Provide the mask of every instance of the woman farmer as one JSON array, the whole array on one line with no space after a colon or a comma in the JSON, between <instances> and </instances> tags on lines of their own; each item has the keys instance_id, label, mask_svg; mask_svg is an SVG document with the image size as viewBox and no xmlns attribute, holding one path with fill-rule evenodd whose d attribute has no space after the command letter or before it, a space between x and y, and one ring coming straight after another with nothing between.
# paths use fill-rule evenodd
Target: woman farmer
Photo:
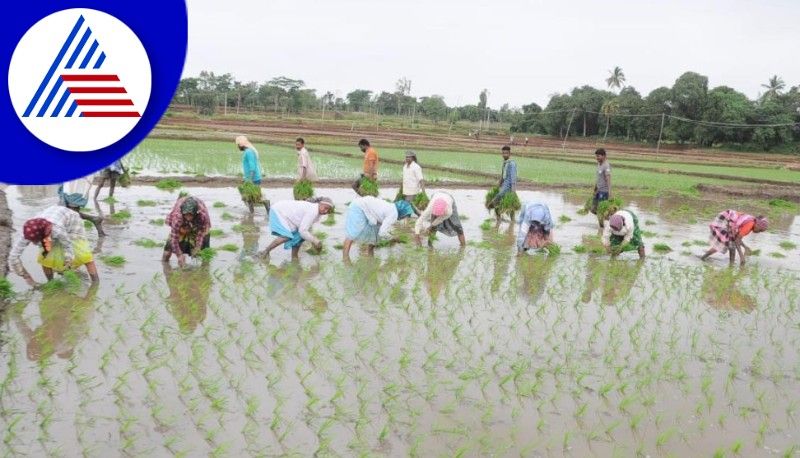
<instances>
[{"instance_id":1,"label":"woman farmer","mask_svg":"<svg viewBox=\"0 0 800 458\"><path fill-rule=\"evenodd\" d=\"M421 167L418 163L416 153L410 150L405 152L405 163L403 167L402 190L403 197L407 202L412 202L417 195L424 192L424 179Z\"/></svg>"},{"instance_id":2,"label":"woman farmer","mask_svg":"<svg viewBox=\"0 0 800 458\"><path fill-rule=\"evenodd\" d=\"M211 226L210 217L206 206L198 197L187 196L178 199L164 222L171 228L170 237L165 244L162 262L168 262L173 254L177 257L179 266L184 268L186 261L186 255L194 257L198 255L201 249L210 248L210 232Z\"/></svg>"},{"instance_id":3,"label":"woman farmer","mask_svg":"<svg viewBox=\"0 0 800 458\"><path fill-rule=\"evenodd\" d=\"M282 243L285 249L292 249L292 259L298 259L300 246L304 241L308 241L317 249L321 248L321 241L311 233L312 226L319 220L320 216L331 213L334 209L334 204L332 200L326 197L317 197L303 201L291 200L279 201L270 208L269 219L269 229L276 238L260 255L265 258L269 257L270 252Z\"/></svg>"},{"instance_id":4,"label":"woman farmer","mask_svg":"<svg viewBox=\"0 0 800 458\"><path fill-rule=\"evenodd\" d=\"M349 254L353 241L368 245L368 256L374 256L374 248L382 237L388 237L390 229L395 222L411 216L414 212L412 205L404 200L391 203L372 196L364 196L353 200L349 206L346 217L346 237L343 247L343 260L349 260Z\"/></svg>"},{"instance_id":5,"label":"woman farmer","mask_svg":"<svg viewBox=\"0 0 800 458\"><path fill-rule=\"evenodd\" d=\"M90 247L85 238L82 220L77 212L62 206L51 206L35 217L25 222L23 226L23 237L13 247L9 255L9 268L25 279L30 286L35 287L37 284L21 263L21 256L28 245L32 243L40 245L42 249L37 260L48 280L52 280L54 272L62 272L68 269L75 269L85 264L93 283L98 282L99 278Z\"/></svg>"},{"instance_id":6,"label":"woman farmer","mask_svg":"<svg viewBox=\"0 0 800 458\"><path fill-rule=\"evenodd\" d=\"M235 137L235 143L239 150L243 152L242 158L243 172L243 176L245 183L252 183L255 187L253 197L242 192L249 187L245 186L240 187L240 193L242 193L242 197L249 209L250 213L254 213L254 202L262 202L268 214L270 209L270 200L262 199L260 186L262 178L258 152L245 135Z\"/></svg>"},{"instance_id":7,"label":"woman farmer","mask_svg":"<svg viewBox=\"0 0 800 458\"><path fill-rule=\"evenodd\" d=\"M727 210L718 214L714 221L710 225L710 248L700 259L705 260L716 252L724 253L729 252L730 264L734 263L737 251L740 257L740 264L745 265L745 254L749 254L751 250L743 242L743 238L751 233L758 233L766 231L768 227L768 218L761 216L754 216L732 210Z\"/></svg>"},{"instance_id":8,"label":"woman farmer","mask_svg":"<svg viewBox=\"0 0 800 458\"><path fill-rule=\"evenodd\" d=\"M429 236L438 231L450 237L457 236L462 247L466 245L463 227L460 221L456 204L453 197L449 193L438 191L432 195L430 202L417 220L415 226L415 240L417 245L421 245L421 233L426 232ZM429 247L432 243L429 237Z\"/></svg>"},{"instance_id":9,"label":"woman farmer","mask_svg":"<svg viewBox=\"0 0 800 458\"><path fill-rule=\"evenodd\" d=\"M88 204L89 195L92 185L91 177L86 177L62 184L58 189L59 203L64 206L78 213L81 219L89 221L94 225L100 237L103 237L107 234L103 231L102 224L102 217L98 216L92 216L79 211Z\"/></svg>"},{"instance_id":10,"label":"woman farmer","mask_svg":"<svg viewBox=\"0 0 800 458\"><path fill-rule=\"evenodd\" d=\"M609 217L608 221L605 222L602 238L602 242L607 251L614 257L625 251L638 251L640 259L644 259L645 255L645 246L643 242L637 216L632 212L628 210L618 210Z\"/></svg>"},{"instance_id":11,"label":"woman farmer","mask_svg":"<svg viewBox=\"0 0 800 458\"><path fill-rule=\"evenodd\" d=\"M519 229L517 239L517 243L518 255L522 255L526 251L530 249L539 249L544 248L553 242L552 230L554 226L549 209L546 205L534 202L526 202L523 206L519 219Z\"/></svg>"}]
</instances>

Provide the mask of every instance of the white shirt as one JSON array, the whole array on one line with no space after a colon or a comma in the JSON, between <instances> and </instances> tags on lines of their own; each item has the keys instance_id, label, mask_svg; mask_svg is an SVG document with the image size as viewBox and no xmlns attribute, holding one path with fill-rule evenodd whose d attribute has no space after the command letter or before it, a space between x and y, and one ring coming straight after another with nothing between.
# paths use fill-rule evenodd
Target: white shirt
<instances>
[{"instance_id":1,"label":"white shirt","mask_svg":"<svg viewBox=\"0 0 800 458\"><path fill-rule=\"evenodd\" d=\"M310 181L316 181L317 179L315 168L312 161L311 161L309 153L305 147L302 147L298 152L298 178L302 176L302 168L305 167L306 169L306 179Z\"/></svg>"},{"instance_id":2,"label":"white shirt","mask_svg":"<svg viewBox=\"0 0 800 458\"><path fill-rule=\"evenodd\" d=\"M620 246L623 246L630 242L633 236L635 230L633 217L631 213L625 210L621 210L616 213L622 216L624 220L624 226L618 231L613 230L610 226L609 221L605 221L602 239L603 246L610 246L610 237L612 234L618 236L623 236L623 240Z\"/></svg>"},{"instance_id":3,"label":"white shirt","mask_svg":"<svg viewBox=\"0 0 800 458\"><path fill-rule=\"evenodd\" d=\"M420 215L417 220L415 226L415 234L418 235L427 230L428 228L437 226L452 216L453 212L454 200L452 196L447 193L441 192L435 192L431 197L427 206ZM445 201L447 205L444 214L434 219L432 215L433 203L436 199L441 199Z\"/></svg>"},{"instance_id":4,"label":"white shirt","mask_svg":"<svg viewBox=\"0 0 800 458\"><path fill-rule=\"evenodd\" d=\"M397 207L393 204L372 196L364 196L353 200L350 205L355 205L362 209L370 225L376 225L380 224L379 233L379 237L387 237L392 226L398 219Z\"/></svg>"},{"instance_id":5,"label":"white shirt","mask_svg":"<svg viewBox=\"0 0 800 458\"><path fill-rule=\"evenodd\" d=\"M423 179L423 175L421 167L417 163L412 161L410 165L404 164L403 167L403 179L402 183L403 189L403 194L407 196L413 196L420 193L422 191L421 186L421 182Z\"/></svg>"},{"instance_id":6,"label":"white shirt","mask_svg":"<svg viewBox=\"0 0 800 458\"><path fill-rule=\"evenodd\" d=\"M318 204L304 201L284 200L271 205L271 209L274 209L280 223L289 231L298 231L304 240L315 244L320 242L310 231L313 224L318 221L320 216Z\"/></svg>"},{"instance_id":7,"label":"white shirt","mask_svg":"<svg viewBox=\"0 0 800 458\"><path fill-rule=\"evenodd\" d=\"M50 236L54 243L59 243L64 249L65 260L70 260L74 259L74 252L72 242L86 238L82 221L78 213L63 206L52 206L47 208L33 218L41 218L46 220L52 224L51 234ZM14 272L21 276L24 272L21 260L21 256L27 246L32 243L23 237L16 242L11 251L8 258L9 266Z\"/></svg>"}]
</instances>

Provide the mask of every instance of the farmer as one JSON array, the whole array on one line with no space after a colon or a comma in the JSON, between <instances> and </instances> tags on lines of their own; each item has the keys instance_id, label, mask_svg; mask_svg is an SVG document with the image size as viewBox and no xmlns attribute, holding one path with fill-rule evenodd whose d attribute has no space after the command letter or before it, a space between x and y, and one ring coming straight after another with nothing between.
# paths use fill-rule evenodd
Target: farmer
<instances>
[{"instance_id":1,"label":"farmer","mask_svg":"<svg viewBox=\"0 0 800 458\"><path fill-rule=\"evenodd\" d=\"M625 251L638 251L640 259L644 259L645 255L645 246L643 242L637 216L629 210L618 210L609 217L605 224L602 236L602 242L607 251L614 257Z\"/></svg>"},{"instance_id":2,"label":"farmer","mask_svg":"<svg viewBox=\"0 0 800 458\"><path fill-rule=\"evenodd\" d=\"M424 191L424 179L421 167L418 163L416 153L410 150L405 152L405 163L403 167L402 194L405 200L411 203L416 196Z\"/></svg>"},{"instance_id":3,"label":"farmer","mask_svg":"<svg viewBox=\"0 0 800 458\"><path fill-rule=\"evenodd\" d=\"M315 249L321 249L322 245L321 241L311 233L311 228L319 219L321 215L325 215L334 211L334 204L332 200L326 197L316 197L304 201L290 200L280 201L271 207L269 218L269 229L276 238L260 255L264 258L268 258L271 251L281 244L287 249L292 249L292 259L298 259L300 246L305 241L310 242Z\"/></svg>"},{"instance_id":4,"label":"farmer","mask_svg":"<svg viewBox=\"0 0 800 458\"><path fill-rule=\"evenodd\" d=\"M593 195L591 211L593 214L597 214L598 206L600 202L610 199L611 179L611 168L607 158L607 152L602 148L600 148L595 151L595 155L598 165L595 185Z\"/></svg>"},{"instance_id":5,"label":"farmer","mask_svg":"<svg viewBox=\"0 0 800 458\"><path fill-rule=\"evenodd\" d=\"M391 203L372 196L365 196L353 200L350 204L346 216L346 237L343 248L343 257L345 261L349 261L349 254L353 241L368 245L368 256L374 256L374 248L378 243L380 238L385 238L389 236L389 231L394 223L410 216L414 213L412 205L404 200Z\"/></svg>"},{"instance_id":6,"label":"farmer","mask_svg":"<svg viewBox=\"0 0 800 458\"><path fill-rule=\"evenodd\" d=\"M308 151L305 147L305 142L303 138L296 138L295 147L298 153L298 180L307 180L313 182L317 180L317 177L314 165L311 159Z\"/></svg>"},{"instance_id":7,"label":"farmer","mask_svg":"<svg viewBox=\"0 0 800 458\"><path fill-rule=\"evenodd\" d=\"M517 242L518 256L530 249L540 249L545 247L553 242L552 230L554 226L549 209L546 205L534 202L526 202L523 206L519 219L519 229L517 237Z\"/></svg>"},{"instance_id":8,"label":"farmer","mask_svg":"<svg viewBox=\"0 0 800 458\"><path fill-rule=\"evenodd\" d=\"M235 143L239 150L243 152L242 156L243 174L244 181L247 183L252 183L259 188L257 195L254 199L260 200L268 214L270 207L270 201L266 199L261 200L260 191L260 186L262 178L258 152L246 136L242 135L235 138ZM254 202L250 199L244 199L248 196L242 195L243 199L247 205L250 212L254 213Z\"/></svg>"},{"instance_id":9,"label":"farmer","mask_svg":"<svg viewBox=\"0 0 800 458\"><path fill-rule=\"evenodd\" d=\"M743 243L743 238L751 233L759 233L768 230L768 218L761 216L754 216L732 210L727 210L718 214L714 221L710 225L710 248L700 259L705 260L716 252L724 254L728 251L731 265L735 262L736 252L739 253L741 266L745 264L745 254L750 254L751 249Z\"/></svg>"},{"instance_id":10,"label":"farmer","mask_svg":"<svg viewBox=\"0 0 800 458\"><path fill-rule=\"evenodd\" d=\"M186 263L186 255L196 257L202 249L210 248L210 235L211 223L209 213L205 204L198 197L189 196L178 199L164 222L171 228L170 235L164 247L162 262L168 262L173 254L177 257L179 267L184 267Z\"/></svg>"},{"instance_id":11,"label":"farmer","mask_svg":"<svg viewBox=\"0 0 800 458\"><path fill-rule=\"evenodd\" d=\"M56 205L47 208L35 217L26 221L23 226L23 236L13 247L9 255L9 268L25 279L30 286L34 287L38 286L22 264L21 257L26 247L31 243L41 245L42 249L36 261L42 266L44 274L48 280L53 280L53 271L60 272L85 265L93 283L99 280L97 270L90 247L86 240L82 221L78 213L65 207Z\"/></svg>"},{"instance_id":12,"label":"farmer","mask_svg":"<svg viewBox=\"0 0 800 458\"><path fill-rule=\"evenodd\" d=\"M105 184L106 180L110 180L109 197L113 197L114 192L117 181L126 170L120 159L116 160L109 166L104 169L100 172L100 182L94 194L94 200L97 201L99 196L100 191Z\"/></svg>"},{"instance_id":13,"label":"farmer","mask_svg":"<svg viewBox=\"0 0 800 458\"><path fill-rule=\"evenodd\" d=\"M86 206L89 200L89 195L92 185L92 176L88 176L62 184L58 189L59 204L77 212L81 219L91 222L95 227L100 237L104 237L106 235L102 227L102 217L98 216L93 216L80 212L80 209Z\"/></svg>"},{"instance_id":14,"label":"farmer","mask_svg":"<svg viewBox=\"0 0 800 458\"><path fill-rule=\"evenodd\" d=\"M351 185L358 195L362 195L360 189L362 181L367 178L377 182L378 156L377 151L372 147L367 139L361 139L358 144L359 148L364 154L363 171L357 180Z\"/></svg>"},{"instance_id":15,"label":"farmer","mask_svg":"<svg viewBox=\"0 0 800 458\"><path fill-rule=\"evenodd\" d=\"M504 160L502 165L501 176L498 184L499 192L487 206L489 209L496 208L506 194L510 192L515 192L517 177L517 166L514 160L510 159L511 155L511 147L506 145L501 148L501 153ZM501 219L500 211L496 209L495 211L498 224ZM514 214L512 210L510 217L513 223L514 218Z\"/></svg>"},{"instance_id":16,"label":"farmer","mask_svg":"<svg viewBox=\"0 0 800 458\"><path fill-rule=\"evenodd\" d=\"M429 236L428 246L432 246L431 235L438 231L450 237L457 236L462 247L466 245L463 227L460 221L456 204L453 197L448 193L437 190L432 196L428 205L418 218L415 225L415 240L417 245L421 245L421 234L425 231Z\"/></svg>"}]
</instances>

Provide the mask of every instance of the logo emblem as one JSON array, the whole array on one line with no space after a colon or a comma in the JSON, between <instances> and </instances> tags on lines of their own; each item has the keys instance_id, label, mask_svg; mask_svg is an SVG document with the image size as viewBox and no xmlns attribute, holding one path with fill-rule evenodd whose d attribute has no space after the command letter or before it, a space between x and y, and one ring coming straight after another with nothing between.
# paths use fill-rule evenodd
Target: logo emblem
<instances>
[{"instance_id":1,"label":"logo emblem","mask_svg":"<svg viewBox=\"0 0 800 458\"><path fill-rule=\"evenodd\" d=\"M8 77L9 92L15 112L25 127L35 136L49 145L66 151L81 152L97 150L118 142L136 126L147 108L151 90L151 70L147 52L136 34L125 24L109 14L91 9L78 8L59 11L43 18L31 27L18 43L10 62Z\"/></svg>"}]
</instances>

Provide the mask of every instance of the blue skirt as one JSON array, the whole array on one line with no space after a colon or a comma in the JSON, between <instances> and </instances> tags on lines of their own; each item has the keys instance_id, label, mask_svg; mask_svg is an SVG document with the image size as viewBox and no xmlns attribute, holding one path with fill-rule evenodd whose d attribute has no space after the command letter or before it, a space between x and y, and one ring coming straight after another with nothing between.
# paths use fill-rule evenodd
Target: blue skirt
<instances>
[{"instance_id":1,"label":"blue skirt","mask_svg":"<svg viewBox=\"0 0 800 458\"><path fill-rule=\"evenodd\" d=\"M269 216L269 228L272 234L279 237L288 238L289 240L284 243L284 248L288 250L289 249L300 246L304 241L298 231L290 231L281 224L278 216L274 209L270 209Z\"/></svg>"},{"instance_id":2,"label":"blue skirt","mask_svg":"<svg viewBox=\"0 0 800 458\"><path fill-rule=\"evenodd\" d=\"M378 243L378 239L379 225L370 225L364 212L358 205L350 204L346 216L346 235L348 239L359 243L375 245Z\"/></svg>"}]
</instances>

